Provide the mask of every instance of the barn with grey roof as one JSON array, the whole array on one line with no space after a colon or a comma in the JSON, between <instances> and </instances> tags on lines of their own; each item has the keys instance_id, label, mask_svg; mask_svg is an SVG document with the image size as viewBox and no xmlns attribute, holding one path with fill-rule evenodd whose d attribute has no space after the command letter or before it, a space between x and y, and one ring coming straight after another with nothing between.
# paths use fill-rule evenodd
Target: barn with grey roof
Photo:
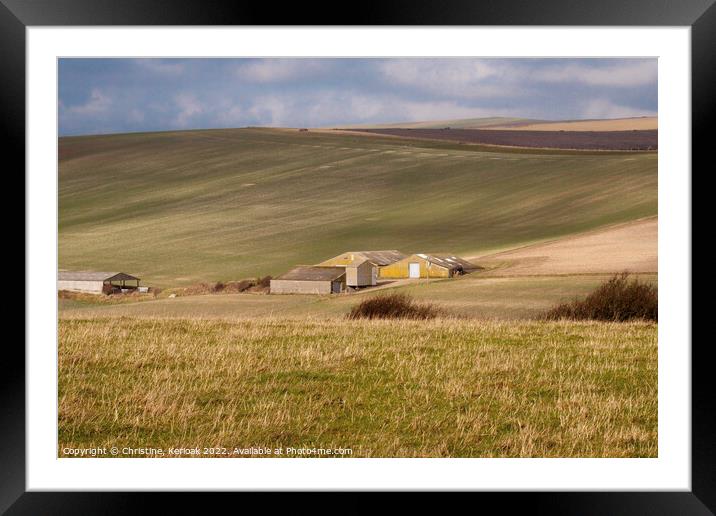
<instances>
[{"instance_id":1,"label":"barn with grey roof","mask_svg":"<svg viewBox=\"0 0 716 516\"><path fill-rule=\"evenodd\" d=\"M345 291L346 283L346 269L342 267L298 266L279 277L270 281L270 293L275 294L324 294L339 293Z\"/></svg>"},{"instance_id":2,"label":"barn with grey roof","mask_svg":"<svg viewBox=\"0 0 716 516\"><path fill-rule=\"evenodd\" d=\"M140 289L140 278L121 272L81 271L59 271L57 287L59 290L100 294L105 293L110 293L116 289Z\"/></svg>"}]
</instances>

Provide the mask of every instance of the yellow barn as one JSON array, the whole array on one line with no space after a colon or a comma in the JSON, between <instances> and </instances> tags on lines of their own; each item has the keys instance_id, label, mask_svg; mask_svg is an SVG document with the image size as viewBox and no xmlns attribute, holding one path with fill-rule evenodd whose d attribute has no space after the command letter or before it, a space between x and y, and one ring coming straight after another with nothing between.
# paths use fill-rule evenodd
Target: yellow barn
<instances>
[{"instance_id":1,"label":"yellow barn","mask_svg":"<svg viewBox=\"0 0 716 516\"><path fill-rule=\"evenodd\" d=\"M406 257L406 255L396 250L385 250L381 251L348 251L318 264L318 266L327 267L345 267L347 274L347 285L356 287L369 286L375 286L380 275L379 270Z\"/></svg>"},{"instance_id":2,"label":"yellow barn","mask_svg":"<svg viewBox=\"0 0 716 516\"><path fill-rule=\"evenodd\" d=\"M396 262L379 269L379 277L388 279L409 278L448 278L473 271L479 268L479 267L464 259L453 255L431 255L419 253L414 254Z\"/></svg>"}]
</instances>

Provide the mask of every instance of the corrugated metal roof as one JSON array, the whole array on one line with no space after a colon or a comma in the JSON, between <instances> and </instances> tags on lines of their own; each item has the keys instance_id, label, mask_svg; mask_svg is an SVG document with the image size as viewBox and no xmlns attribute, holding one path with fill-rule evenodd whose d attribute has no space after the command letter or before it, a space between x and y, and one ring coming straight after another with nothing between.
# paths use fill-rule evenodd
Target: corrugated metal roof
<instances>
[{"instance_id":1,"label":"corrugated metal roof","mask_svg":"<svg viewBox=\"0 0 716 516\"><path fill-rule=\"evenodd\" d=\"M462 266L464 270L470 270L479 269L479 266L465 259L458 256L447 254L432 254L433 257L442 259L450 263L458 264Z\"/></svg>"},{"instance_id":2,"label":"corrugated metal roof","mask_svg":"<svg viewBox=\"0 0 716 516\"><path fill-rule=\"evenodd\" d=\"M311 281L331 281L336 280L345 275L346 272L345 267L333 267L311 266L298 266L277 278L275 279L286 280Z\"/></svg>"},{"instance_id":3,"label":"corrugated metal roof","mask_svg":"<svg viewBox=\"0 0 716 516\"><path fill-rule=\"evenodd\" d=\"M408 256L396 250L381 250L377 251L350 251L343 253L340 256L352 254L359 259L369 260L377 266L384 266L398 261Z\"/></svg>"},{"instance_id":4,"label":"corrugated metal roof","mask_svg":"<svg viewBox=\"0 0 716 516\"><path fill-rule=\"evenodd\" d=\"M446 254L434 254L416 253L417 256L437 265L451 269L456 269L461 268L464 270L474 270L479 268L478 266L464 259L454 255Z\"/></svg>"},{"instance_id":5,"label":"corrugated metal roof","mask_svg":"<svg viewBox=\"0 0 716 516\"><path fill-rule=\"evenodd\" d=\"M349 265L344 266L347 267L358 267L366 263L370 263L371 265L375 265L375 263L367 259L363 258L359 258L355 260Z\"/></svg>"},{"instance_id":6,"label":"corrugated metal roof","mask_svg":"<svg viewBox=\"0 0 716 516\"><path fill-rule=\"evenodd\" d=\"M97 281L120 280L138 280L141 279L125 273L119 272L82 271L58 271L58 279L68 281Z\"/></svg>"}]
</instances>

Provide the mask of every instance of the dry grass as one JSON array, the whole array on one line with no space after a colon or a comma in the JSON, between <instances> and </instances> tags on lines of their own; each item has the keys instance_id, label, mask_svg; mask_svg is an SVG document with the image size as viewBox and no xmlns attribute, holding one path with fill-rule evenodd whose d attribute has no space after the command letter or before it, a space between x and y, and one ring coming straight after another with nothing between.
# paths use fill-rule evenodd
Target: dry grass
<instances>
[{"instance_id":1,"label":"dry grass","mask_svg":"<svg viewBox=\"0 0 716 516\"><path fill-rule=\"evenodd\" d=\"M270 284L271 276L265 276L256 278L233 281L221 282L204 282L184 287L176 287L163 290L160 297L165 298L173 295L177 297L213 294L233 294L247 292L251 292L268 293L268 289Z\"/></svg>"},{"instance_id":2,"label":"dry grass","mask_svg":"<svg viewBox=\"0 0 716 516\"><path fill-rule=\"evenodd\" d=\"M608 227L547 242L523 247L495 254L471 258L482 265L495 268L489 275L506 275L515 276L561 274L609 273L625 270L640 273L650 273L658 271L658 219L654 217Z\"/></svg>"},{"instance_id":3,"label":"dry grass","mask_svg":"<svg viewBox=\"0 0 716 516\"><path fill-rule=\"evenodd\" d=\"M549 320L569 319L574 320L598 320L620 322L633 320L658 321L658 288L653 284L641 282L638 278L630 279L628 272L615 275L583 299L578 298L568 303L562 303L552 308L545 314L545 318Z\"/></svg>"},{"instance_id":4,"label":"dry grass","mask_svg":"<svg viewBox=\"0 0 716 516\"><path fill-rule=\"evenodd\" d=\"M71 306L76 306L80 307L88 305L113 305L127 303L135 303L141 301L148 301L156 299L161 290L155 289L146 293L141 293L135 290L127 293L99 294L61 290L58 291L58 299L66 302Z\"/></svg>"},{"instance_id":5,"label":"dry grass","mask_svg":"<svg viewBox=\"0 0 716 516\"><path fill-rule=\"evenodd\" d=\"M128 319L59 320L59 451L66 447L226 447L295 447L352 448L354 457L657 457L657 325L648 323L496 322L438 319L428 321L384 320L336 321L263 319L241 321Z\"/></svg>"},{"instance_id":6,"label":"dry grass","mask_svg":"<svg viewBox=\"0 0 716 516\"><path fill-rule=\"evenodd\" d=\"M438 316L440 311L436 306L426 303L416 303L409 295L398 293L389 293L365 299L353 307L347 316L350 319L410 319L419 320L432 319Z\"/></svg>"}]
</instances>

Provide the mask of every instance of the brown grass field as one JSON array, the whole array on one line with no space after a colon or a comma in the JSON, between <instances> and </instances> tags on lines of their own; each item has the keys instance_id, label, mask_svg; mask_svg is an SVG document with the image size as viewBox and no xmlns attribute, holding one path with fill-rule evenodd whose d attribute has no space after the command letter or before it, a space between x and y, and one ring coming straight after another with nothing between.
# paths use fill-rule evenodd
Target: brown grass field
<instances>
[{"instance_id":1,"label":"brown grass field","mask_svg":"<svg viewBox=\"0 0 716 516\"><path fill-rule=\"evenodd\" d=\"M123 447L160 447L170 457L170 447L210 449L201 456L244 457L248 447L350 449L353 457L657 457L657 325L645 323L501 322L437 319L429 321L364 320L336 322L307 319L259 319L239 321L96 318L59 321L59 456L65 456L64 447L119 447L121 457Z\"/></svg>"},{"instance_id":2,"label":"brown grass field","mask_svg":"<svg viewBox=\"0 0 716 516\"><path fill-rule=\"evenodd\" d=\"M495 269L484 274L488 275L543 275L566 274L591 274L627 271L637 273L656 273L658 269L658 219L653 217L624 224L616 225L556 240L483 256L471 257L476 263Z\"/></svg>"}]
</instances>

